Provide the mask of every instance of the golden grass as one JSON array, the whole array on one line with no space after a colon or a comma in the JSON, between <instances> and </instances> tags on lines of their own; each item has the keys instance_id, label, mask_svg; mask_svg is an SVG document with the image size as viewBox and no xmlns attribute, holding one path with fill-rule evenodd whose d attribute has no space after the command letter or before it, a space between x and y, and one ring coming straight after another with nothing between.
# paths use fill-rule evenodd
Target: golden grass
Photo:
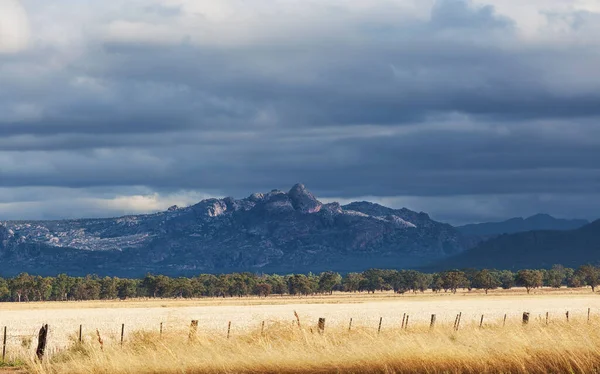
<instances>
[{"instance_id":1,"label":"golden grass","mask_svg":"<svg viewBox=\"0 0 600 374\"><path fill-rule=\"evenodd\" d=\"M380 373L591 373L600 371L600 320L563 322L553 322L548 325L542 320L534 319L526 327L513 319L504 328L501 321L493 321L481 328L475 323L464 326L456 333L451 326L439 324L431 331L427 325L409 326L408 330L385 329L378 333L376 328L360 328L349 331L347 327L326 328L325 334L319 334L315 323L303 323L300 329L291 319L286 322L269 322L262 334L260 328L234 335L229 339L222 335L198 333L196 340L190 342L187 331L165 333L161 338L158 333L139 331L129 336L123 347L118 344L106 345L102 351L96 341L72 348L40 364L32 361L28 365L28 370L37 374L60 373L311 373L357 372Z\"/></svg>"},{"instance_id":2,"label":"golden grass","mask_svg":"<svg viewBox=\"0 0 600 374\"><path fill-rule=\"evenodd\" d=\"M498 289L492 290L487 295L483 291L474 289L470 291L461 289L455 294L448 292L441 292L435 293L430 290L420 293L413 293L397 294L392 291L378 292L371 294L365 292L355 293L335 292L331 295L312 295L308 296L272 295L266 298L256 296L219 298L221 297L212 297L192 299L151 299L101 300L58 302L54 301L44 302L6 302L0 303L0 311L23 310L75 309L134 308L166 307L171 308L197 306L241 306L264 305L311 304L327 304L381 302L401 300L419 301L424 300L468 298L489 298L500 297L504 298L557 297L564 297L577 296L595 298L589 287L575 288L542 288L532 290L529 295L524 288L516 287L509 290Z\"/></svg>"}]
</instances>

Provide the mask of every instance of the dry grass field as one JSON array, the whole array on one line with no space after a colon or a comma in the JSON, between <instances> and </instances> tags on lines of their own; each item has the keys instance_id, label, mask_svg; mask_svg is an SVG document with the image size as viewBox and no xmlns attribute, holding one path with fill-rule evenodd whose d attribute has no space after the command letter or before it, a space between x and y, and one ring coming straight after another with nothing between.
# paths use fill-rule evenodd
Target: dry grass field
<instances>
[{"instance_id":1,"label":"dry grass field","mask_svg":"<svg viewBox=\"0 0 600 374\"><path fill-rule=\"evenodd\" d=\"M92 302L0 304L0 326L8 326L9 338L6 354L10 360L23 360L25 370L37 373L119 373L302 372L520 372L594 372L600 370L600 297L589 289L539 289L529 295L523 290L494 291L487 295L479 292L435 293L396 295L392 293L360 294L336 294L327 296L211 299L189 300L143 300ZM48 357L41 364L32 360L36 333L43 322L50 325ZM199 321L198 331L190 342L189 327L191 319ZM320 334L317 327L318 317L326 318L325 332ZM522 312L530 312L531 319L527 327L521 324ZM84 341L82 345L76 343L79 325L83 325ZM453 324L458 313L462 313L460 331L454 331ZM437 323L433 329L428 328L431 314L436 314ZM409 316L408 328L400 329L404 314ZM124 345L120 346L120 333L123 322L125 326ZM104 341L103 350L97 340L96 328ZM294 310L300 316L300 328L294 316ZM28 337L33 339L30 346L26 345ZM162 322L163 334L158 333ZM227 338L229 320L231 329ZM351 317L352 329L348 331Z\"/></svg>"}]
</instances>

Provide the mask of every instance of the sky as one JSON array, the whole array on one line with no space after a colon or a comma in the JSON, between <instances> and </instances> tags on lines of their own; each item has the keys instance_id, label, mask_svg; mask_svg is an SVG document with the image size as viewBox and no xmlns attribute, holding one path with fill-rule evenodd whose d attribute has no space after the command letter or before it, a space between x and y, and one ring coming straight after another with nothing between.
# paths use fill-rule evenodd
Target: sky
<instances>
[{"instance_id":1,"label":"sky","mask_svg":"<svg viewBox=\"0 0 600 374\"><path fill-rule=\"evenodd\" d=\"M429 213L433 218L458 225L547 212L558 217L600 219L600 3L596 0L169 0L0 0L0 220L104 217L161 210L173 205L188 205L208 197L240 197L277 188L285 190L300 181L323 201L367 200Z\"/></svg>"}]
</instances>

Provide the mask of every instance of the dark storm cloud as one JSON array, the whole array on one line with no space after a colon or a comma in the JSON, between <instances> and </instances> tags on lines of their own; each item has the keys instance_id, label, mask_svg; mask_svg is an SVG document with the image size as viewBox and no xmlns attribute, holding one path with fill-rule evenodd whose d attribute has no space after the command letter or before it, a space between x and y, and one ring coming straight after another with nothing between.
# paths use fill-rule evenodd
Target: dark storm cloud
<instances>
[{"instance_id":1,"label":"dark storm cloud","mask_svg":"<svg viewBox=\"0 0 600 374\"><path fill-rule=\"evenodd\" d=\"M80 202L82 211L96 215L102 208L85 206L87 199L100 196L96 189L129 191L133 187L167 196L182 190L239 196L304 182L319 195L340 198L358 197L417 199L410 202L436 210L430 202L457 199L480 202L506 195L507 216L519 213L520 200L534 201L530 210L566 212L555 199L538 198L547 193L575 203L568 213L590 215L584 200L572 196L594 193L600 189L600 147L600 82L595 73L600 59L594 37L594 12L548 14L549 25L567 23L571 40L548 41L524 38L516 21L495 11L493 4L479 5L463 0L438 0L421 17L389 4L376 4L368 9L341 12L324 7L298 24L281 9L282 24L272 14L246 30L232 22L219 22L216 33L208 15L190 11L186 2L170 7L157 0L144 7L124 3L120 12L89 16L96 22L75 46L48 43L36 45L21 53L0 56L0 186L14 190L36 188L36 201L46 204L45 216L66 214L49 191L46 202L41 191L49 185L66 195L69 188L87 192ZM473 209L463 212L437 208L444 219L458 221L486 215ZM0 211L18 215L20 197L15 197L15 206L0 205ZM43 10L28 8L31 17Z\"/></svg>"}]
</instances>

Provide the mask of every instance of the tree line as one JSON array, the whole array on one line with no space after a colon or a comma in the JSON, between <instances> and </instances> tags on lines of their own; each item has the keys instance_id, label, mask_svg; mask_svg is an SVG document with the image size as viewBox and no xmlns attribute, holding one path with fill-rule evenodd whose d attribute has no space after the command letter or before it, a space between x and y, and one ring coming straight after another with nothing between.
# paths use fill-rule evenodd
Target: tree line
<instances>
[{"instance_id":1,"label":"tree line","mask_svg":"<svg viewBox=\"0 0 600 374\"><path fill-rule=\"evenodd\" d=\"M0 301L51 301L144 298L244 297L252 295L262 297L273 295L303 295L330 294L335 291L372 293L392 290L397 293L420 292L430 289L434 292L455 292L459 289L488 291L499 288L508 289L517 286L526 287L528 294L531 289L543 287L591 287L593 292L600 283L600 268L592 265L585 265L576 269L555 265L550 269L526 269L513 272L508 270L472 269L451 270L437 273L425 273L413 270L393 270L373 269L341 275L335 272L281 275L258 274L247 272L216 275L204 273L194 277L173 277L149 274L141 279L132 279L89 275L85 277L73 277L63 274L53 277L36 276L23 273L11 278L0 278Z\"/></svg>"}]
</instances>

